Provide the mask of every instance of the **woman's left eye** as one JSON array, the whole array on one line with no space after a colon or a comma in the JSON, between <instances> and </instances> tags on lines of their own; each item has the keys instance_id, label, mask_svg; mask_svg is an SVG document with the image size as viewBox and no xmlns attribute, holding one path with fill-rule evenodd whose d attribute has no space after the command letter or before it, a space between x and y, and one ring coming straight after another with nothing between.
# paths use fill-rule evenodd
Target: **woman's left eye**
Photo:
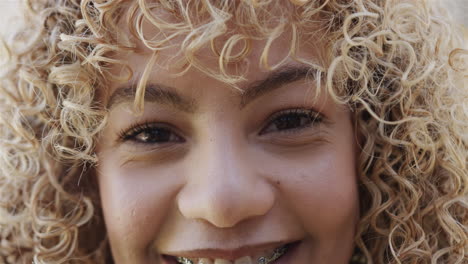
<instances>
[{"instance_id":1,"label":"woman's left eye","mask_svg":"<svg viewBox=\"0 0 468 264\"><path fill-rule=\"evenodd\" d=\"M288 109L290 110L281 111L273 115L269 120L267 127L263 129L260 133L260 135L273 132L288 133L293 132L310 127L323 121L322 115L314 110L310 109Z\"/></svg>"}]
</instances>

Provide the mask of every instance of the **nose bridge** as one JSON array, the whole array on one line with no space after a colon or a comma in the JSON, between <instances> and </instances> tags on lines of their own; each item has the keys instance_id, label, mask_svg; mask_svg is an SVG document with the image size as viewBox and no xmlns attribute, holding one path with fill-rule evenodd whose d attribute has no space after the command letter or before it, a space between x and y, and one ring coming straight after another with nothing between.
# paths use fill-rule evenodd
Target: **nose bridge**
<instances>
[{"instance_id":1,"label":"nose bridge","mask_svg":"<svg viewBox=\"0 0 468 264\"><path fill-rule=\"evenodd\" d=\"M199 143L192 154L192 158L189 164L187 179L187 183L179 194L178 199L179 210L187 218L205 220L218 227L226 228L234 226L240 222L253 217L266 214L272 206L274 201L274 196L266 181L257 175L254 160L248 158L246 145L235 139L233 133L225 132L214 135Z\"/></svg>"}]
</instances>

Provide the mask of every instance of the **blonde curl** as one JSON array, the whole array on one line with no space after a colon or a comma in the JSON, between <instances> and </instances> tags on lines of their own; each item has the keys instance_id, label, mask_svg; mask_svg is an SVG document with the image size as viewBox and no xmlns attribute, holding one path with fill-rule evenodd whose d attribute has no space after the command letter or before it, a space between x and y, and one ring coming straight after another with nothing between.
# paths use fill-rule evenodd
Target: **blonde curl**
<instances>
[{"instance_id":1,"label":"blonde curl","mask_svg":"<svg viewBox=\"0 0 468 264\"><path fill-rule=\"evenodd\" d=\"M427 1L365 0L278 1L271 0L218 1L146 0L25 0L24 5L31 25L19 31L13 42L0 41L3 67L0 79L0 263L106 263L110 258L93 169L99 161L95 152L96 139L106 124L107 110L99 99L108 93L106 85L111 80L133 78L133 71L115 55L136 51L138 42L153 53L138 85L135 101L136 111L142 111L145 82L161 51L177 47L173 62L183 74L192 67L235 88L244 78L250 63L245 63L253 41L264 42L258 65L267 70L275 69L291 59L309 66L319 77L316 83L337 102L348 105L352 112L357 135L361 142L358 167L361 213L355 241L369 263L443 263L464 264L468 256L468 88L468 52L463 46L463 40L443 10ZM286 57L278 62L270 62L269 50L277 39L286 36L291 40ZM313 40L327 48L317 61L300 57L300 50ZM208 68L198 56L208 50L218 57L217 68ZM110 70L116 64L124 66L126 73L118 76ZM244 70L230 73L227 66L234 63L241 64ZM143 25L151 25L155 30L154 34L145 31ZM129 26L124 32L122 22Z\"/></svg>"}]
</instances>

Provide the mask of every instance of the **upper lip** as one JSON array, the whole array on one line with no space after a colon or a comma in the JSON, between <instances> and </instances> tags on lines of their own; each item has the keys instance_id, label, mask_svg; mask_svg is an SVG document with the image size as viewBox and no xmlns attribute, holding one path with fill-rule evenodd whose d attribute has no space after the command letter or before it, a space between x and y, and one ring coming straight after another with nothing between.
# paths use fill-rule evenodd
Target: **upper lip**
<instances>
[{"instance_id":1,"label":"upper lip","mask_svg":"<svg viewBox=\"0 0 468 264\"><path fill-rule=\"evenodd\" d=\"M253 256L258 254L266 250L273 250L281 246L294 242L295 240L289 241L281 241L247 245L236 248L229 249L217 248L207 248L194 250L190 250L168 251L162 252L163 255L167 255L180 257L191 258L193 259L198 258L223 259L230 260L235 260L241 257L246 256Z\"/></svg>"}]
</instances>

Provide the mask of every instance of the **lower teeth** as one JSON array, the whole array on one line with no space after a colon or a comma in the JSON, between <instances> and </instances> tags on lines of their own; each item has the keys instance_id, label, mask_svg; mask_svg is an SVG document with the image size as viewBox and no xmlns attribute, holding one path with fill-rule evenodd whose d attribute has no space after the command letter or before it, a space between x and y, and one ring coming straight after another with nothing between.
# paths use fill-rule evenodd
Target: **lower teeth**
<instances>
[{"instance_id":1,"label":"lower teeth","mask_svg":"<svg viewBox=\"0 0 468 264\"><path fill-rule=\"evenodd\" d=\"M177 262L180 264L194 264L192 260L182 257L176 257Z\"/></svg>"},{"instance_id":2,"label":"lower teeth","mask_svg":"<svg viewBox=\"0 0 468 264\"><path fill-rule=\"evenodd\" d=\"M257 264L268 264L278 259L285 254L289 246L290 245L285 245L283 246L278 248L274 250L272 255L269 257L261 257L257 260ZM183 257L176 257L177 262L180 264L194 264L194 262L190 259Z\"/></svg>"},{"instance_id":3,"label":"lower teeth","mask_svg":"<svg viewBox=\"0 0 468 264\"><path fill-rule=\"evenodd\" d=\"M258 264L267 264L272 262L278 259L285 254L286 250L287 252L288 245L284 245L286 246L283 246L274 250L273 254L268 258L264 257L260 257L258 260Z\"/></svg>"}]
</instances>

